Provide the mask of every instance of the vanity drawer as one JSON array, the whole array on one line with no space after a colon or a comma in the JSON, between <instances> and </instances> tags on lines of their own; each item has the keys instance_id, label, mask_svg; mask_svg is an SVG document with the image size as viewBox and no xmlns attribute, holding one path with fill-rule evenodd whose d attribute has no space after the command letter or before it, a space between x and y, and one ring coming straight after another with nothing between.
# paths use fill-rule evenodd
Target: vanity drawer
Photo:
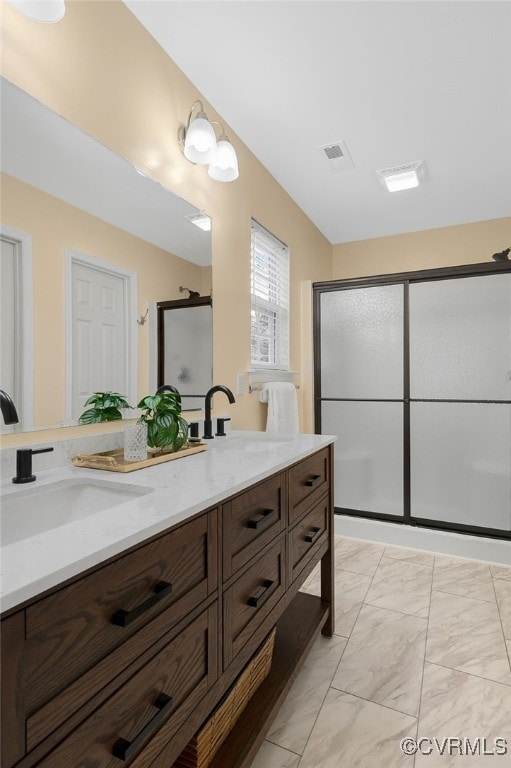
<instances>
[{"instance_id":1,"label":"vanity drawer","mask_svg":"<svg viewBox=\"0 0 511 768\"><path fill-rule=\"evenodd\" d=\"M21 680L26 712L30 714L27 724L27 749L31 749L62 722L62 711L68 715L85 703L94 692L105 685L202 602L217 586L216 547L216 511L202 516L137 549L34 604L26 609L26 635Z\"/></svg>"},{"instance_id":2,"label":"vanity drawer","mask_svg":"<svg viewBox=\"0 0 511 768\"><path fill-rule=\"evenodd\" d=\"M330 514L330 500L328 494L312 508L294 527L290 532L289 547L289 579L290 583L296 578L322 545L328 541Z\"/></svg>"},{"instance_id":3,"label":"vanity drawer","mask_svg":"<svg viewBox=\"0 0 511 768\"><path fill-rule=\"evenodd\" d=\"M330 478L329 450L325 449L305 459L292 467L289 471L289 524L293 525L307 509L318 500L328 489Z\"/></svg>"},{"instance_id":4,"label":"vanity drawer","mask_svg":"<svg viewBox=\"0 0 511 768\"><path fill-rule=\"evenodd\" d=\"M276 543L268 549L247 568L224 593L224 668L228 665L245 644L264 619L285 593L285 539L283 534Z\"/></svg>"},{"instance_id":5,"label":"vanity drawer","mask_svg":"<svg viewBox=\"0 0 511 768\"><path fill-rule=\"evenodd\" d=\"M206 694L215 681L217 669L216 665L217 603L214 603L153 657L87 719L45 759L37 767L44 768L91 766L95 768L119 768L123 765L148 766Z\"/></svg>"},{"instance_id":6,"label":"vanity drawer","mask_svg":"<svg viewBox=\"0 0 511 768\"><path fill-rule=\"evenodd\" d=\"M286 526L286 494L285 473L263 482L238 496L223 506L222 510L223 522L223 576L226 580L280 534Z\"/></svg>"}]
</instances>

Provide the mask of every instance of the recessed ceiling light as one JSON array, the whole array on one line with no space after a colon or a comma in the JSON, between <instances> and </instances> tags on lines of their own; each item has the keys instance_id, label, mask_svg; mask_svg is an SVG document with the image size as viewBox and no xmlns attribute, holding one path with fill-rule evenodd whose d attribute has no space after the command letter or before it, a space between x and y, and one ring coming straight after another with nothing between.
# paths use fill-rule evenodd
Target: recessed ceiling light
<instances>
[{"instance_id":1,"label":"recessed ceiling light","mask_svg":"<svg viewBox=\"0 0 511 768\"><path fill-rule=\"evenodd\" d=\"M193 224L198 227L204 231L211 231L212 223L211 218L207 213L201 212L202 213L189 215L185 217L187 219Z\"/></svg>"},{"instance_id":2,"label":"recessed ceiling light","mask_svg":"<svg viewBox=\"0 0 511 768\"><path fill-rule=\"evenodd\" d=\"M376 171L377 175L382 179L385 184L388 191L392 192L405 190L415 188L419 186L422 175L422 160L415 162L391 168Z\"/></svg>"}]
</instances>

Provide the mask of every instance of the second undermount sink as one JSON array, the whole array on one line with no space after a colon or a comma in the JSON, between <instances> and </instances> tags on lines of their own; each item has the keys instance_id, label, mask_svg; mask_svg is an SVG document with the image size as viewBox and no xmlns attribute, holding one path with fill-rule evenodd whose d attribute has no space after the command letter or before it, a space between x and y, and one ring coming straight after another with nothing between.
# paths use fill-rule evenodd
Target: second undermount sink
<instances>
[{"instance_id":1,"label":"second undermount sink","mask_svg":"<svg viewBox=\"0 0 511 768\"><path fill-rule=\"evenodd\" d=\"M140 486L123 484L112 481L87 479L81 480L76 478L28 488L15 492L5 494L2 498L0 519L1 545L6 546L13 543L87 517L149 493L153 490Z\"/></svg>"}]
</instances>

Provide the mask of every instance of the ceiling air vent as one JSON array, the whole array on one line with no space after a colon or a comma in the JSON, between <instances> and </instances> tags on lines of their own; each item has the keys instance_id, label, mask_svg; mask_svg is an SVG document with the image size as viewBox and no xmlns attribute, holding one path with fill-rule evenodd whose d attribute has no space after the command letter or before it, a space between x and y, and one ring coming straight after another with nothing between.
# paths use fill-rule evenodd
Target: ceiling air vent
<instances>
[{"instance_id":1,"label":"ceiling air vent","mask_svg":"<svg viewBox=\"0 0 511 768\"><path fill-rule=\"evenodd\" d=\"M319 147L321 153L331 172L335 173L347 170L353 169L354 165L344 141L338 141L323 145Z\"/></svg>"}]
</instances>

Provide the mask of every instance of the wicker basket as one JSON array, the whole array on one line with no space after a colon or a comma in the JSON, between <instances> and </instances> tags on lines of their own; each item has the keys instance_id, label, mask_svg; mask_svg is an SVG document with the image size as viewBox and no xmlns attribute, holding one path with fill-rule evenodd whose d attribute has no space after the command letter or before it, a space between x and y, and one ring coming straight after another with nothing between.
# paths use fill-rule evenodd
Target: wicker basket
<instances>
[{"instance_id":1,"label":"wicker basket","mask_svg":"<svg viewBox=\"0 0 511 768\"><path fill-rule=\"evenodd\" d=\"M210 763L223 742L233 728L237 720L248 703L253 694L269 673L271 665L275 636L275 629L273 629L216 709L187 745L172 768L206 768Z\"/></svg>"}]
</instances>

